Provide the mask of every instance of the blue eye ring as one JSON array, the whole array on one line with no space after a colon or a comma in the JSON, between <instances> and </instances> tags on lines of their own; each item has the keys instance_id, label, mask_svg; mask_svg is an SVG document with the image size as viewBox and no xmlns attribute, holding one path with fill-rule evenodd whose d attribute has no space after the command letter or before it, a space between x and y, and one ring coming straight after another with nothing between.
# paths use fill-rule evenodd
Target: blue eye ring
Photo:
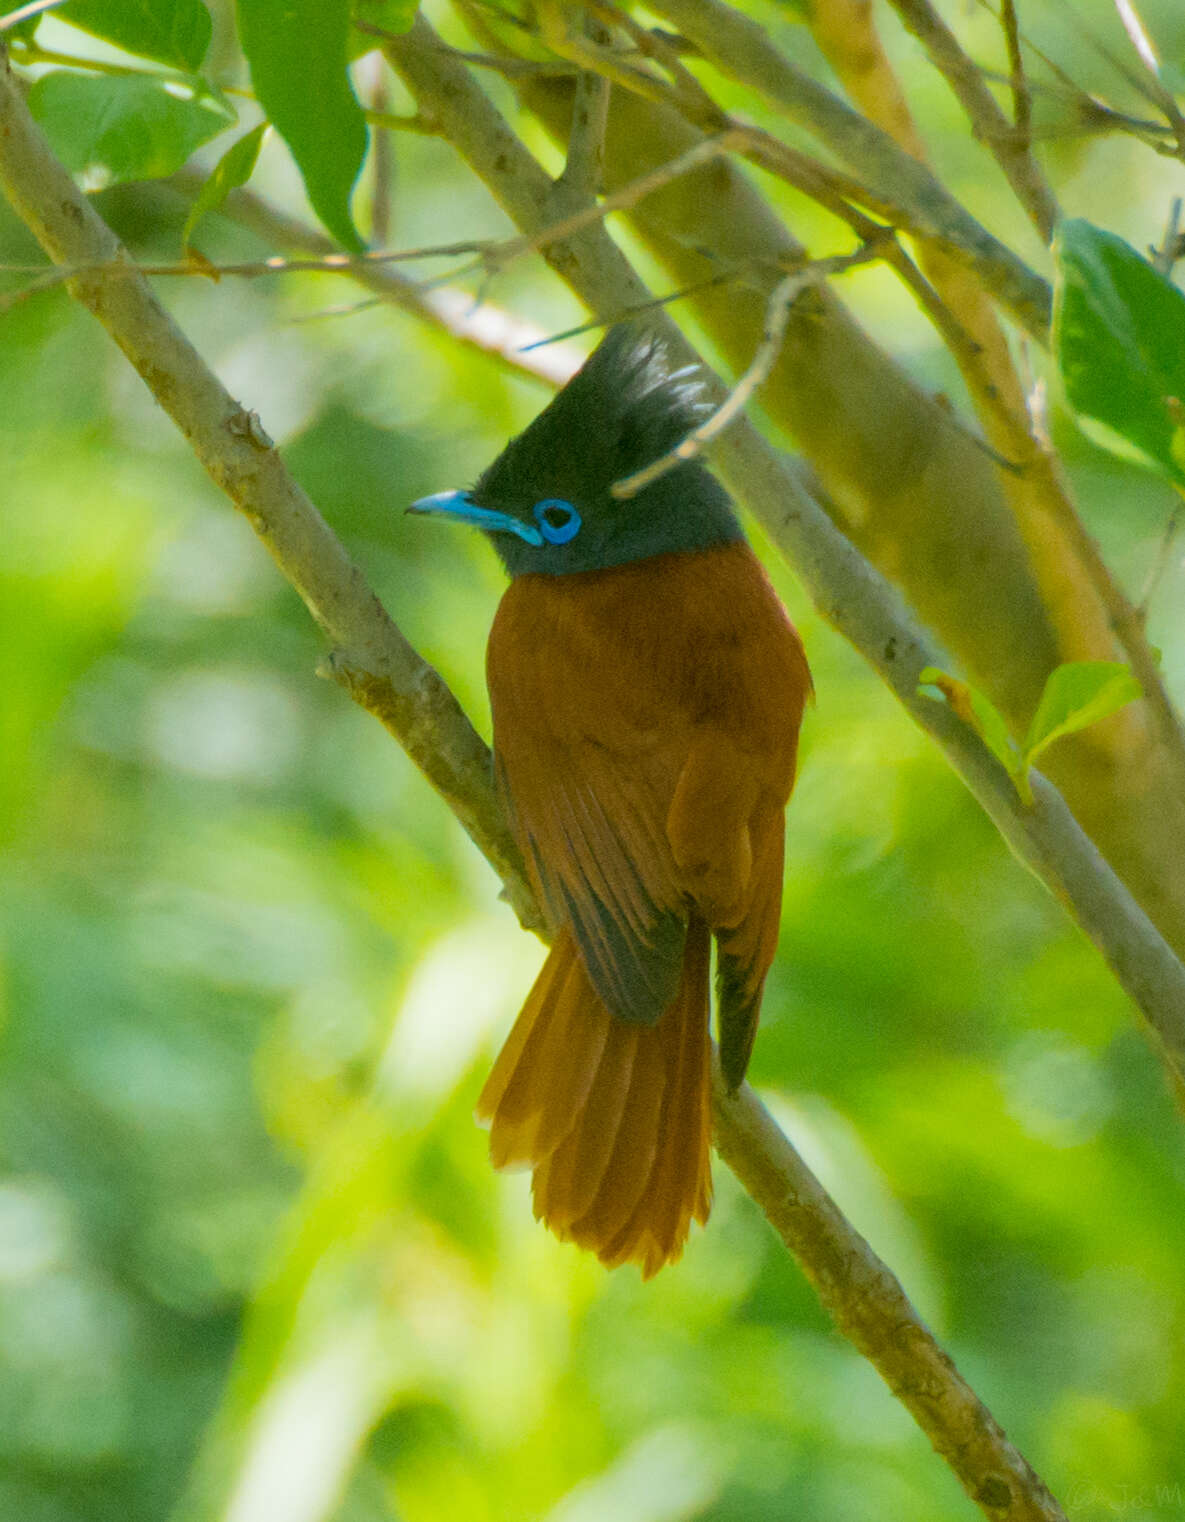
<instances>
[{"instance_id":1,"label":"blue eye ring","mask_svg":"<svg viewBox=\"0 0 1185 1522\"><path fill-rule=\"evenodd\" d=\"M574 538L582 526L582 519L573 504L563 499L543 499L534 506L533 514L543 538L549 543L555 545L565 545Z\"/></svg>"}]
</instances>

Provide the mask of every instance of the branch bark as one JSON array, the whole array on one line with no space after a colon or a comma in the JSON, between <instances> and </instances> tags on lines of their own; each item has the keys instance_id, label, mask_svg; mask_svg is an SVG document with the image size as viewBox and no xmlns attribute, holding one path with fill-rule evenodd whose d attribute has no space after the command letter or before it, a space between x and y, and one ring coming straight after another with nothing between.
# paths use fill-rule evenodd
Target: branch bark
<instances>
[{"instance_id":1,"label":"branch bark","mask_svg":"<svg viewBox=\"0 0 1185 1522\"><path fill-rule=\"evenodd\" d=\"M292 480L255 415L229 395L156 298L128 254L51 153L27 108L0 48L0 187L54 262L84 270L66 281L71 294L102 323L189 443L214 482L244 515L341 657L332 673L395 733L413 761L449 803L468 832L495 865L524 915L531 913L519 851L489 789L489 753L445 684L404 638L367 585L364 576L299 486Z\"/></svg>"},{"instance_id":2,"label":"branch bark","mask_svg":"<svg viewBox=\"0 0 1185 1522\"><path fill-rule=\"evenodd\" d=\"M1000 165L1017 198L1034 223L1044 243L1050 242L1060 211L1051 190L1033 156L1027 132L1009 122L997 104L977 66L963 50L954 34L927 0L889 0L907 28L922 42L933 65L941 72L965 110L975 137L986 145Z\"/></svg>"},{"instance_id":3,"label":"branch bark","mask_svg":"<svg viewBox=\"0 0 1185 1522\"><path fill-rule=\"evenodd\" d=\"M1052 1522L1065 1517L1055 1498L994 1420L917 1314L893 1274L847 1220L747 1085L735 1093L728 1092L717 1067L714 1077L714 1139L718 1151L798 1261L840 1330L877 1368L896 1397L906 1406L985 1515L998 1519Z\"/></svg>"}]
</instances>

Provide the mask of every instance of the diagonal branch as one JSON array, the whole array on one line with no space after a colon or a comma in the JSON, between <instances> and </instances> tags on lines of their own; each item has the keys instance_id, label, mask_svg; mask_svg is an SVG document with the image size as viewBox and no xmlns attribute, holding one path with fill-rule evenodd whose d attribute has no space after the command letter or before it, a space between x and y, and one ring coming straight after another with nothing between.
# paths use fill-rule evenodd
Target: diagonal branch
<instances>
[{"instance_id":1,"label":"diagonal branch","mask_svg":"<svg viewBox=\"0 0 1185 1522\"><path fill-rule=\"evenodd\" d=\"M518 847L490 795L488 752L446 685L407 642L367 586L362 573L299 486L292 480L256 417L229 395L161 305L121 244L53 156L26 108L23 96L0 49L0 187L54 262L92 271L71 276L68 290L102 322L189 443L206 471L245 516L332 644L344 650L343 671L364 670L369 678L354 685L355 695L396 731L409 756L453 807L462 823L507 882L518 908L529 910Z\"/></svg>"},{"instance_id":2,"label":"diagonal branch","mask_svg":"<svg viewBox=\"0 0 1185 1522\"><path fill-rule=\"evenodd\" d=\"M973 403L997 452L1020 467L1000 482L1024 539L1049 614L1059 634L1060 660L1110 658L1116 640L1141 684L1167 767L1173 768L1177 795L1185 796L1185 734L1146 636L1143 617L1123 593L1083 523L1048 442L1037 438L1009 346L995 313L981 289L941 251L923 246L920 259L941 300L936 308L925 308L957 363ZM811 25L838 74L871 116L912 155L925 163L925 148L865 7L848 0L832 0L825 12L817 11ZM906 21L922 38L937 65L949 71L984 110L997 110L976 69L926 0L891 0ZM1004 20L1019 111L1026 100L1015 13L1004 12ZM1112 739L1130 748L1142 729L1142 714L1137 710L1112 731ZM1011 130L1001 115L994 127L984 116L982 131ZM942 320L944 312L958 320L953 328Z\"/></svg>"},{"instance_id":3,"label":"diagonal branch","mask_svg":"<svg viewBox=\"0 0 1185 1522\"><path fill-rule=\"evenodd\" d=\"M969 269L1036 339L1043 342L1047 332L1051 299L1048 285L966 211L929 170L901 148L888 135L794 65L773 47L758 23L716 0L656 0L654 8L688 36L712 65L724 75L758 89L778 111L819 138L869 186L900 209L892 220L906 231L938 247Z\"/></svg>"},{"instance_id":4,"label":"diagonal branch","mask_svg":"<svg viewBox=\"0 0 1185 1522\"><path fill-rule=\"evenodd\" d=\"M335 658L335 673L384 720L450 802L524 908L521 870L494 801L488 754L443 684L404 641L311 503L292 482L253 414L246 413L227 394L156 300L118 242L49 152L6 66L0 69L0 186L54 260L77 265L119 263L120 272L72 278L71 291L101 321L191 443L201 463L249 520L330 638L345 644L350 653ZM900 1285L830 1201L752 1096L744 1092L719 1106L719 1144L803 1260L844 1332L864 1350L907 1404L987 1516L1023 1522L1064 1522L1062 1512L913 1311ZM529 186L524 203L537 199Z\"/></svg>"},{"instance_id":5,"label":"diagonal branch","mask_svg":"<svg viewBox=\"0 0 1185 1522\"><path fill-rule=\"evenodd\" d=\"M1022 114L1027 98L1023 88L1023 75L1018 73L1018 54L1013 59L1014 96L1019 114L1016 126L1009 122L997 104L976 64L964 51L955 36L929 0L889 0L905 25L922 43L932 63L943 76L962 105L977 138L985 144L997 160L1017 198L1046 244L1051 240L1060 212L1055 198L1032 153Z\"/></svg>"},{"instance_id":6,"label":"diagonal branch","mask_svg":"<svg viewBox=\"0 0 1185 1522\"><path fill-rule=\"evenodd\" d=\"M1042 1481L1008 1439L917 1314L895 1277L848 1221L747 1085L730 1094L717 1068L714 1074L714 1140L718 1151L805 1270L820 1299L847 1338L870 1359L987 1516L1012 1522L1063 1519L1063 1512Z\"/></svg>"}]
</instances>

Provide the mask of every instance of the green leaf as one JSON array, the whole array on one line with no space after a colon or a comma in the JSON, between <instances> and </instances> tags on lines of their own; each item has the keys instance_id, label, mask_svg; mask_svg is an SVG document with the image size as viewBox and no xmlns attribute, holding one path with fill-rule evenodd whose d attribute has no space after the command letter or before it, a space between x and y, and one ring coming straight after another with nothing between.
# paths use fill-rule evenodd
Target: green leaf
<instances>
[{"instance_id":1,"label":"green leaf","mask_svg":"<svg viewBox=\"0 0 1185 1522\"><path fill-rule=\"evenodd\" d=\"M30 90L29 107L44 129L56 153L70 171L81 176L87 188L99 188L115 182L168 177L181 167L198 146L226 128L232 120L227 110L209 99L180 94L165 81L139 76L85 76L65 71L53 71L40 78Z\"/></svg>"},{"instance_id":2,"label":"green leaf","mask_svg":"<svg viewBox=\"0 0 1185 1522\"><path fill-rule=\"evenodd\" d=\"M300 170L310 202L327 230L347 248L357 252L363 245L350 213L350 197L367 149L367 128L347 72L347 44L349 36L349 0L239 0L238 11L241 42L249 63L255 92L265 111L287 143Z\"/></svg>"},{"instance_id":3,"label":"green leaf","mask_svg":"<svg viewBox=\"0 0 1185 1522\"><path fill-rule=\"evenodd\" d=\"M935 667L927 667L919 674L919 689L924 686L933 686L938 688L959 718L976 730L992 753L1013 777L1017 776L1019 757L1004 718L987 697L976 689Z\"/></svg>"},{"instance_id":4,"label":"green leaf","mask_svg":"<svg viewBox=\"0 0 1185 1522\"><path fill-rule=\"evenodd\" d=\"M1114 662L1095 661L1066 663L1056 668L1049 676L1025 741L1022 762L1026 770L1045 749L1061 736L1077 732L1112 714L1143 695L1143 689L1126 665Z\"/></svg>"},{"instance_id":5,"label":"green leaf","mask_svg":"<svg viewBox=\"0 0 1185 1522\"><path fill-rule=\"evenodd\" d=\"M268 125L265 121L241 137L224 153L192 204L182 231L182 244L188 246L194 229L207 214L221 206L230 192L246 183L253 172Z\"/></svg>"},{"instance_id":6,"label":"green leaf","mask_svg":"<svg viewBox=\"0 0 1185 1522\"><path fill-rule=\"evenodd\" d=\"M1075 411L1106 426L1158 466L1174 481L1185 482L1185 471L1175 439L1181 402L1185 402L1185 296L1123 239L1076 218L1061 223L1055 243L1056 271L1054 319L1054 349L1068 399Z\"/></svg>"},{"instance_id":7,"label":"green leaf","mask_svg":"<svg viewBox=\"0 0 1185 1522\"><path fill-rule=\"evenodd\" d=\"M409 30L414 22L420 0L352 0L352 18L391 33L400 34ZM349 56L352 60L382 45L380 39L351 26L349 41Z\"/></svg>"},{"instance_id":8,"label":"green leaf","mask_svg":"<svg viewBox=\"0 0 1185 1522\"><path fill-rule=\"evenodd\" d=\"M212 32L211 17L202 0L71 0L56 12L57 17L136 55L151 58L190 73L198 71L210 44Z\"/></svg>"}]
</instances>

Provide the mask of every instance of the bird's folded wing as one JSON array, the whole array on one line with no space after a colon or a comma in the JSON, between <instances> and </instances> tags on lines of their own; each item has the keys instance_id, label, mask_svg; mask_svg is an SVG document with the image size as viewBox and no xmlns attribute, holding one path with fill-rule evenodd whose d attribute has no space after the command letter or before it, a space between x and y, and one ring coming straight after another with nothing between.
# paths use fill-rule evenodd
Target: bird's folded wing
<instances>
[{"instance_id":1,"label":"bird's folded wing","mask_svg":"<svg viewBox=\"0 0 1185 1522\"><path fill-rule=\"evenodd\" d=\"M500 700L496 734L499 787L511 811L532 875L553 924L570 923L593 985L612 1013L631 1022L654 1023L678 991L684 946L686 913L665 831L660 771L663 763L644 745L611 750L584 732L580 723L558 724L554 705L547 709Z\"/></svg>"},{"instance_id":2,"label":"bird's folded wing","mask_svg":"<svg viewBox=\"0 0 1185 1522\"><path fill-rule=\"evenodd\" d=\"M657 1020L677 992L688 916L693 910L732 943L732 968L742 1029L756 1012L752 996L768 966L771 921L775 930L781 866L765 836L781 833L781 813L792 781L797 730L809 678L799 642L751 553L742 545L709 554L666 557L585 578L530 576L513 581L500 606L489 643L488 667L499 781L546 909L555 926L569 922L593 984L614 1015L646 1024ZM747 922L760 898L759 927Z\"/></svg>"}]
</instances>

